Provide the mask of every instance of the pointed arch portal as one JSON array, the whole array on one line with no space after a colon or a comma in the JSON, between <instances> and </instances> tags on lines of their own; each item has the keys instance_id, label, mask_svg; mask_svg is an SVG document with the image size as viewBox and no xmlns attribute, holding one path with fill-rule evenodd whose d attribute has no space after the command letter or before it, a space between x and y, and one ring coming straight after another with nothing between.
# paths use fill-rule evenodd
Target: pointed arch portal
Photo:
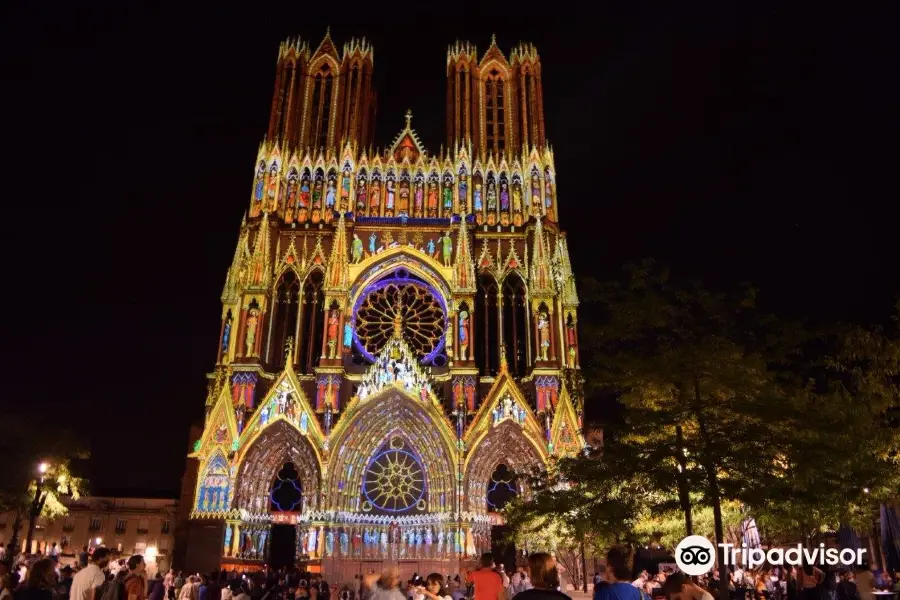
<instances>
[{"instance_id":1,"label":"pointed arch portal","mask_svg":"<svg viewBox=\"0 0 900 600\"><path fill-rule=\"evenodd\" d=\"M269 513L271 509L273 490L287 463L291 463L297 475L295 481L301 492L300 506L314 509L317 505L318 492L320 488L320 474L318 460L310 441L297 429L285 420L278 420L268 427L256 438L239 465L233 508L245 510L254 514Z\"/></svg>"},{"instance_id":2,"label":"pointed arch portal","mask_svg":"<svg viewBox=\"0 0 900 600\"><path fill-rule=\"evenodd\" d=\"M532 442L527 438L520 425L508 419L493 427L474 447L466 466L465 476L468 492L466 496L466 510L482 512L488 509L488 493L491 488L492 477L502 464L517 477L516 493L528 493L521 477L545 466L544 460Z\"/></svg>"},{"instance_id":3,"label":"pointed arch portal","mask_svg":"<svg viewBox=\"0 0 900 600\"><path fill-rule=\"evenodd\" d=\"M452 435L445 420L428 410L421 400L412 398L395 388L390 388L383 393L367 398L364 403L350 418L348 426L339 432L333 446L333 464L329 469L324 488L332 496L328 505L340 510L386 513L399 512L409 513L450 511L454 508L453 483L456 475L455 450L447 438ZM391 485L404 486L403 502L387 504L376 495L385 477L390 478L388 463L400 464L406 481L395 480ZM416 479L424 479L420 495Z\"/></svg>"}]
</instances>

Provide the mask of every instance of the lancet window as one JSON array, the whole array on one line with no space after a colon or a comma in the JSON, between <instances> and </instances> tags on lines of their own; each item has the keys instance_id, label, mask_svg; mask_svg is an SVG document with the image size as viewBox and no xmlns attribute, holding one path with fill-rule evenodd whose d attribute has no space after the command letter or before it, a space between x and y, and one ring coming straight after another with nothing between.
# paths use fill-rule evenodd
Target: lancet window
<instances>
[{"instance_id":1,"label":"lancet window","mask_svg":"<svg viewBox=\"0 0 900 600\"><path fill-rule=\"evenodd\" d=\"M495 279L489 275L483 274L479 279L476 297L476 320L480 322L477 330L479 334L475 341L475 357L483 375L495 375L499 366L498 288Z\"/></svg>"},{"instance_id":2,"label":"lancet window","mask_svg":"<svg viewBox=\"0 0 900 600\"><path fill-rule=\"evenodd\" d=\"M324 279L321 271L315 270L308 275L302 289L302 301L300 307L300 326L297 338L298 342L297 363L300 371L311 374L317 363L318 358L321 353L324 317L324 293L323 289Z\"/></svg>"}]
</instances>

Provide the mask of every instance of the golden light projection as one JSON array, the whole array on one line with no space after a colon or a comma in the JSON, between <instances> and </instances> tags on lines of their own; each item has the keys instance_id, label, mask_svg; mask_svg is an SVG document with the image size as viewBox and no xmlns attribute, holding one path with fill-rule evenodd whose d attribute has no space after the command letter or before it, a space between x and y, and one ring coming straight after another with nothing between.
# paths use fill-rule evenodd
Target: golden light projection
<instances>
[{"instance_id":1,"label":"golden light projection","mask_svg":"<svg viewBox=\"0 0 900 600\"><path fill-rule=\"evenodd\" d=\"M408 511L414 508L424 509L424 501L425 481L423 468L418 458L405 448L401 438L393 437L390 443L390 447L376 455L372 460L366 471L364 482L364 492L366 499L364 510L370 511L374 509L395 513Z\"/></svg>"}]
</instances>

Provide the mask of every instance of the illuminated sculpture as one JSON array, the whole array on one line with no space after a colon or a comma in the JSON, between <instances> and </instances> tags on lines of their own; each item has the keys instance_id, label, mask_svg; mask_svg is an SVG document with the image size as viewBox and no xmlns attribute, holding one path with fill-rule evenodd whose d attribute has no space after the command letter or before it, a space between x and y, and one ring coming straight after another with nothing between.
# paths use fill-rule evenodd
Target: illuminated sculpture
<instances>
[{"instance_id":1,"label":"illuminated sculpture","mask_svg":"<svg viewBox=\"0 0 900 600\"><path fill-rule=\"evenodd\" d=\"M565 235L558 226L554 156L545 139L540 58L533 47L524 43L505 56L493 42L480 59L473 45L456 43L448 52L447 150L432 155L423 148L407 111L404 127L384 152L373 152L374 101L372 49L366 41L352 40L340 52L328 34L315 50L295 39L281 45L269 128L253 165L249 205L222 294L223 309L215 372L210 376L205 429L191 456L198 462L192 517L205 535L218 535L220 568L257 569L269 558L272 526L294 525L296 558L320 565L327 577L348 580L364 560L416 559L419 571L449 572L491 546L491 527L504 521L498 511L505 497L528 492L524 474L544 467L551 458L583 450L577 324L578 303Z\"/></svg>"}]
</instances>

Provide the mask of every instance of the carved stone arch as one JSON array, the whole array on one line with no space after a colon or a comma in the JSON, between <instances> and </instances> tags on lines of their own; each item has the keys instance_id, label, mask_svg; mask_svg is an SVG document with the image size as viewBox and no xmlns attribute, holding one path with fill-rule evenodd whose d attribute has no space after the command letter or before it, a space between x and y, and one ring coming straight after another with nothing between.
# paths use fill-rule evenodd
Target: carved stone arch
<instances>
[{"instance_id":1,"label":"carved stone arch","mask_svg":"<svg viewBox=\"0 0 900 600\"><path fill-rule=\"evenodd\" d=\"M321 487L321 470L318 456L310 441L299 429L286 419L279 419L263 429L252 443L237 466L236 485L232 506L236 509L245 510L253 514L264 514L270 511L270 493L276 474L286 462L292 462L298 471L303 493L302 507L304 512L318 509L319 491Z\"/></svg>"},{"instance_id":2,"label":"carved stone arch","mask_svg":"<svg viewBox=\"0 0 900 600\"><path fill-rule=\"evenodd\" d=\"M457 470L452 428L437 405L425 405L420 399L411 397L399 389L391 387L350 407L333 434L331 461L323 487L327 494L324 510L361 511L363 507L362 483L366 468L372 458L394 434L401 436L420 459L426 476L425 512L450 512L454 506L454 484Z\"/></svg>"},{"instance_id":3,"label":"carved stone arch","mask_svg":"<svg viewBox=\"0 0 900 600\"><path fill-rule=\"evenodd\" d=\"M464 510L484 513L487 509L487 492L492 474L500 464L505 464L517 475L522 494L529 494L525 476L533 472L541 470L546 466L540 451L535 447L535 443L525 434L521 426L513 421L503 421L491 429L475 443L466 462L464 477L466 489Z\"/></svg>"}]
</instances>

